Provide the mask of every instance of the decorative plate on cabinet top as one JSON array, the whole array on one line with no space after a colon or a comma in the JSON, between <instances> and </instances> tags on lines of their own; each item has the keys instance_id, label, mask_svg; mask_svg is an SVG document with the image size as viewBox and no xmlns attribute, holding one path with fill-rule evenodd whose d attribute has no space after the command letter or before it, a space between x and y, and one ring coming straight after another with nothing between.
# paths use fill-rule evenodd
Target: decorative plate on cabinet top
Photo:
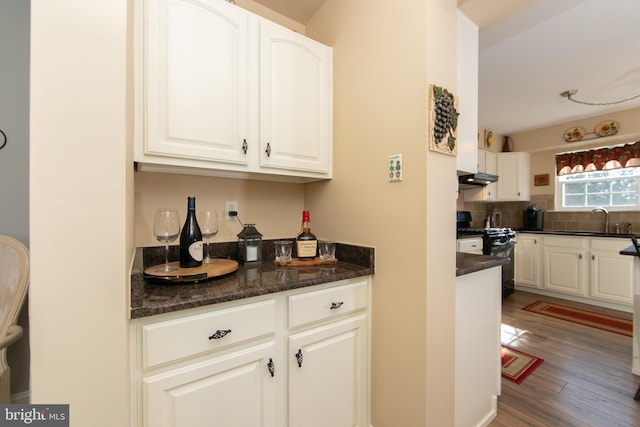
<instances>
[{"instance_id":1,"label":"decorative plate on cabinet top","mask_svg":"<svg viewBox=\"0 0 640 427\"><path fill-rule=\"evenodd\" d=\"M568 142L573 142L582 140L585 135L586 131L584 127L575 127L567 130L564 135L564 139Z\"/></svg>"},{"instance_id":2,"label":"decorative plate on cabinet top","mask_svg":"<svg viewBox=\"0 0 640 427\"><path fill-rule=\"evenodd\" d=\"M600 137L610 136L617 134L619 129L619 125L617 121L608 120L601 123L596 126L595 133Z\"/></svg>"}]
</instances>

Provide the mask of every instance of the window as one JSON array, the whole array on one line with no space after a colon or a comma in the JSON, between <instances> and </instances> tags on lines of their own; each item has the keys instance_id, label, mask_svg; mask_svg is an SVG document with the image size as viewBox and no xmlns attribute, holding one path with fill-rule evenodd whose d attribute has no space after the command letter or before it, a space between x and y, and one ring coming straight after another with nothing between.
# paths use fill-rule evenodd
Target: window
<instances>
[{"instance_id":1,"label":"window","mask_svg":"<svg viewBox=\"0 0 640 427\"><path fill-rule=\"evenodd\" d=\"M605 207L610 210L637 210L640 205L640 167L629 167L617 169L600 170L556 176L556 210L575 211L590 210L596 207Z\"/></svg>"}]
</instances>

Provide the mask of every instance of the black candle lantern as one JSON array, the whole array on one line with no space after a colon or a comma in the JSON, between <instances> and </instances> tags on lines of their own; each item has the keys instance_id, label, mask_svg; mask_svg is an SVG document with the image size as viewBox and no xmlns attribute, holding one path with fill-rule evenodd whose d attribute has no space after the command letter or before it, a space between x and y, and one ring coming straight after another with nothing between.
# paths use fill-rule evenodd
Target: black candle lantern
<instances>
[{"instance_id":1,"label":"black candle lantern","mask_svg":"<svg viewBox=\"0 0 640 427\"><path fill-rule=\"evenodd\" d=\"M245 264L250 263L258 263L262 262L262 234L256 229L254 224L246 224L241 232L237 234L238 240L238 244L239 254L238 252L239 261Z\"/></svg>"}]
</instances>

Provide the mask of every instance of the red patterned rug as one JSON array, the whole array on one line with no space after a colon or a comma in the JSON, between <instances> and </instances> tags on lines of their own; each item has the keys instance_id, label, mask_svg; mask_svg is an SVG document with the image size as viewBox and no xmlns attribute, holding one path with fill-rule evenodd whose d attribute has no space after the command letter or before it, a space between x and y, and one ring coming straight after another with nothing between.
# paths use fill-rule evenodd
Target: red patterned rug
<instances>
[{"instance_id":1,"label":"red patterned rug","mask_svg":"<svg viewBox=\"0 0 640 427\"><path fill-rule=\"evenodd\" d=\"M591 327L632 337L632 320L587 310L539 300L523 308L524 310L567 321Z\"/></svg>"},{"instance_id":2,"label":"red patterned rug","mask_svg":"<svg viewBox=\"0 0 640 427\"><path fill-rule=\"evenodd\" d=\"M519 384L537 368L544 360L530 355L520 351L504 345L502 345L501 357L502 371L502 377Z\"/></svg>"}]
</instances>

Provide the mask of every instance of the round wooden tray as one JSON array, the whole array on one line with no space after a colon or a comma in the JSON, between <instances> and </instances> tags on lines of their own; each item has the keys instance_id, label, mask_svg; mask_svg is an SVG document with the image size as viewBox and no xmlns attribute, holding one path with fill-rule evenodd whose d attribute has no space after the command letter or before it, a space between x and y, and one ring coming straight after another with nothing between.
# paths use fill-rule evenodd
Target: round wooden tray
<instances>
[{"instance_id":1,"label":"round wooden tray","mask_svg":"<svg viewBox=\"0 0 640 427\"><path fill-rule=\"evenodd\" d=\"M238 262L234 260L216 258L214 262L197 267L191 268L180 268L178 261L170 263L171 266L179 267L178 269L170 272L157 271L161 270L164 264L152 266L144 270L145 275L153 279L169 282L179 283L194 282L205 280L231 273L238 269Z\"/></svg>"},{"instance_id":2,"label":"round wooden tray","mask_svg":"<svg viewBox=\"0 0 640 427\"><path fill-rule=\"evenodd\" d=\"M306 259L294 258L290 261L278 261L274 260L274 264L280 266L289 266L293 267L298 266L323 265L337 264L338 260L336 257L330 260L323 260L318 257L313 258L315 259Z\"/></svg>"}]
</instances>

